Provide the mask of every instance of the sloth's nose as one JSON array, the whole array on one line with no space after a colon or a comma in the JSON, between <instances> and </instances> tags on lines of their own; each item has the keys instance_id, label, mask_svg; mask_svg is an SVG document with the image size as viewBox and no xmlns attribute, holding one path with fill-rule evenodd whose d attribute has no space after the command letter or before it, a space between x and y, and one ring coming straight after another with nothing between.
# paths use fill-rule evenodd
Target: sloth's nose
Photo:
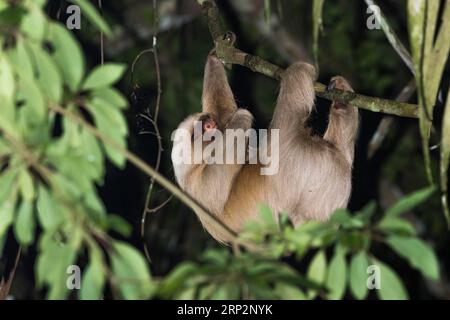
<instances>
[{"instance_id":1,"label":"sloth's nose","mask_svg":"<svg viewBox=\"0 0 450 320\"><path fill-rule=\"evenodd\" d=\"M204 120L203 125L204 132L205 131L209 131L217 128L216 122L212 119L211 118Z\"/></svg>"}]
</instances>

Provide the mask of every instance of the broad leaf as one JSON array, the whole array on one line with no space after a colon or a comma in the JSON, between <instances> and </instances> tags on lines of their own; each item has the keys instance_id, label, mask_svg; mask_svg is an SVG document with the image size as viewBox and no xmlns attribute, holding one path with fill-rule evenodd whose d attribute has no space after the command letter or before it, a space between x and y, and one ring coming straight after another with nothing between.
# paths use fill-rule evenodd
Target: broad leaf
<instances>
[{"instance_id":1,"label":"broad leaf","mask_svg":"<svg viewBox=\"0 0 450 320\"><path fill-rule=\"evenodd\" d=\"M79 88L81 82L85 71L85 62L81 47L72 34L63 26L57 23L50 24L48 40L54 45L54 52L53 56L63 76L65 84L69 87L72 92L76 92Z\"/></svg>"},{"instance_id":2,"label":"broad leaf","mask_svg":"<svg viewBox=\"0 0 450 320\"><path fill-rule=\"evenodd\" d=\"M33 242L34 238L35 226L35 222L33 214L33 210L34 206L32 202L28 201L22 201L19 208L16 220L14 226L14 232L17 239L22 245L27 246Z\"/></svg>"},{"instance_id":3,"label":"broad leaf","mask_svg":"<svg viewBox=\"0 0 450 320\"><path fill-rule=\"evenodd\" d=\"M396 273L387 265L376 259L373 264L377 265L380 269L381 282L380 285L381 285L380 289L376 291L380 299L385 300L404 300L408 299L408 294L404 286L402 281Z\"/></svg>"},{"instance_id":4,"label":"broad leaf","mask_svg":"<svg viewBox=\"0 0 450 320\"><path fill-rule=\"evenodd\" d=\"M121 294L124 299L148 299L151 295L153 291L153 285L147 265L147 264L144 258L136 249L125 243L121 242L115 242L114 247L115 253L111 256L112 264L112 269L114 276L115 285L119 288Z\"/></svg>"},{"instance_id":5,"label":"broad leaf","mask_svg":"<svg viewBox=\"0 0 450 320\"><path fill-rule=\"evenodd\" d=\"M418 238L406 237L392 236L387 239L387 244L399 255L406 259L411 265L413 267L419 270L423 275L435 280L439 280L439 265L438 260L434 252L430 246Z\"/></svg>"},{"instance_id":6,"label":"broad leaf","mask_svg":"<svg viewBox=\"0 0 450 320\"><path fill-rule=\"evenodd\" d=\"M120 92L113 88L101 88L93 91L92 94L93 98L102 99L105 103L117 108L122 109L126 108L128 106L128 102L125 98Z\"/></svg>"},{"instance_id":7,"label":"broad leaf","mask_svg":"<svg viewBox=\"0 0 450 320\"><path fill-rule=\"evenodd\" d=\"M386 217L391 217L396 216L414 209L415 208L426 201L436 190L434 186L430 187L427 187L423 189L419 190L407 195L402 198L387 210L385 214Z\"/></svg>"},{"instance_id":8,"label":"broad leaf","mask_svg":"<svg viewBox=\"0 0 450 320\"><path fill-rule=\"evenodd\" d=\"M377 227L381 230L390 234L403 235L412 236L416 234L416 231L413 225L408 221L404 219L398 217L392 216L386 216L388 217L384 217L378 224Z\"/></svg>"},{"instance_id":9,"label":"broad leaf","mask_svg":"<svg viewBox=\"0 0 450 320\"><path fill-rule=\"evenodd\" d=\"M90 21L92 23L101 31L105 33L107 36L111 36L112 32L109 26L93 5L87 0L71 0L75 3L80 6L81 10L87 17Z\"/></svg>"},{"instance_id":10,"label":"broad leaf","mask_svg":"<svg viewBox=\"0 0 450 320\"><path fill-rule=\"evenodd\" d=\"M63 82L62 77L55 63L49 54L40 47L36 45L31 45L30 47L34 58L35 66L37 72L39 85L41 90L46 94L49 99L53 102L59 103L61 101L63 92Z\"/></svg>"},{"instance_id":11,"label":"broad leaf","mask_svg":"<svg viewBox=\"0 0 450 320\"><path fill-rule=\"evenodd\" d=\"M314 281L318 284L324 284L327 274L327 263L325 253L322 249L316 253L316 254L312 260L308 268L307 275L308 279ZM317 294L317 292L312 290L308 290L308 296L310 299L314 298Z\"/></svg>"},{"instance_id":12,"label":"broad leaf","mask_svg":"<svg viewBox=\"0 0 450 320\"><path fill-rule=\"evenodd\" d=\"M125 71L126 66L121 64L116 64L108 63L110 64L105 64L94 69L90 74L85 81L83 85L83 89L86 90L102 88L107 87L116 83L122 76Z\"/></svg>"},{"instance_id":13,"label":"broad leaf","mask_svg":"<svg viewBox=\"0 0 450 320\"><path fill-rule=\"evenodd\" d=\"M53 195L44 187L40 185L38 193L37 206L39 222L42 227L47 230L53 229L57 226L63 221L64 217L61 207L57 202Z\"/></svg>"},{"instance_id":14,"label":"broad leaf","mask_svg":"<svg viewBox=\"0 0 450 320\"><path fill-rule=\"evenodd\" d=\"M442 192L441 199L447 221L450 226L450 212L448 198L448 170L450 162L450 92L449 92L446 105L444 114L442 132L441 155L440 154L441 159L440 168L441 188Z\"/></svg>"},{"instance_id":15,"label":"broad leaf","mask_svg":"<svg viewBox=\"0 0 450 320\"><path fill-rule=\"evenodd\" d=\"M98 300L102 298L105 281L105 269L103 263L103 255L98 247L90 247L90 261L85 271L84 272L81 284L80 299L85 300Z\"/></svg>"},{"instance_id":16,"label":"broad leaf","mask_svg":"<svg viewBox=\"0 0 450 320\"><path fill-rule=\"evenodd\" d=\"M335 250L334 255L329 265L327 280L326 284L329 291L328 298L332 300L340 300L344 295L347 284L347 264L345 258L345 252L337 246Z\"/></svg>"},{"instance_id":17,"label":"broad leaf","mask_svg":"<svg viewBox=\"0 0 450 320\"><path fill-rule=\"evenodd\" d=\"M361 251L353 256L350 265L349 276L349 280L350 288L352 293L355 298L361 300L366 298L368 293L367 280L368 276L367 273L367 269L369 265L369 261L367 255L365 251Z\"/></svg>"}]
</instances>

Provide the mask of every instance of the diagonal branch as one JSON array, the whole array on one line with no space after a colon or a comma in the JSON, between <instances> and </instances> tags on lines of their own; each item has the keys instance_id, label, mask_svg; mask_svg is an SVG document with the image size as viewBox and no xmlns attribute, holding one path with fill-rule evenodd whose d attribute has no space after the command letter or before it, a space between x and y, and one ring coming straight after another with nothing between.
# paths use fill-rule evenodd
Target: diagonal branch
<instances>
[{"instance_id":1,"label":"diagonal branch","mask_svg":"<svg viewBox=\"0 0 450 320\"><path fill-rule=\"evenodd\" d=\"M259 57L244 52L234 47L233 37L230 37L231 32L225 31L220 20L220 14L217 6L213 0L197 0L202 7L212 37L214 42L217 56L226 64L236 64L244 66L255 72L261 73L267 76L280 80L283 73L284 69L278 66L266 61ZM317 96L330 100L352 105L362 109L405 117L418 118L418 109L417 105L399 102L385 99L366 96L350 92L346 92L338 90L327 90L327 86L318 82L314 85Z\"/></svg>"}]
</instances>

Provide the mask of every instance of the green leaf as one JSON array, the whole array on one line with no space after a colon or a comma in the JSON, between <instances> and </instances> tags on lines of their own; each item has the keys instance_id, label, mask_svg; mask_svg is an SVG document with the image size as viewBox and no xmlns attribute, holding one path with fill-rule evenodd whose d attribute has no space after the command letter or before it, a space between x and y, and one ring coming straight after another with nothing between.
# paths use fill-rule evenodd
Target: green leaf
<instances>
[{"instance_id":1,"label":"green leaf","mask_svg":"<svg viewBox=\"0 0 450 320\"><path fill-rule=\"evenodd\" d=\"M106 210L103 203L99 197L94 187L92 190L86 193L84 197L83 201L86 207L89 211L89 214L93 222L103 227L108 227L108 223L106 219ZM120 231L125 231L124 229ZM119 232L118 230L115 231Z\"/></svg>"},{"instance_id":2,"label":"green leaf","mask_svg":"<svg viewBox=\"0 0 450 320\"><path fill-rule=\"evenodd\" d=\"M372 218L376 211L377 207L377 206L376 202L372 200L359 211L356 212L354 217L359 220L365 225L369 223L371 218Z\"/></svg>"},{"instance_id":3,"label":"green leaf","mask_svg":"<svg viewBox=\"0 0 450 320\"><path fill-rule=\"evenodd\" d=\"M125 98L120 92L113 88L99 88L101 89L96 89L92 92L92 96L93 98L97 98L102 100L107 104L119 109L123 109L127 107L128 106L128 102Z\"/></svg>"},{"instance_id":4,"label":"green leaf","mask_svg":"<svg viewBox=\"0 0 450 320\"><path fill-rule=\"evenodd\" d=\"M333 214L330 219L330 222L335 224L339 224L344 228L348 229L355 228L360 228L364 226L364 225L363 221L359 218L355 216L352 216L348 210L344 209L340 208L342 209L337 209Z\"/></svg>"},{"instance_id":5,"label":"green leaf","mask_svg":"<svg viewBox=\"0 0 450 320\"><path fill-rule=\"evenodd\" d=\"M307 275L308 279L317 282L317 284L324 284L327 274L327 263L325 253L322 249L316 253L316 254L312 260L308 268ZM308 293L308 298L310 299L314 298L318 292L310 290Z\"/></svg>"},{"instance_id":6,"label":"green leaf","mask_svg":"<svg viewBox=\"0 0 450 320\"><path fill-rule=\"evenodd\" d=\"M81 281L80 299L85 300L98 300L102 298L103 294L103 290L105 282L105 271L103 263L102 253L99 248L95 247L90 249L90 262L87 267L83 275L82 282Z\"/></svg>"},{"instance_id":7,"label":"green leaf","mask_svg":"<svg viewBox=\"0 0 450 320\"><path fill-rule=\"evenodd\" d=\"M424 88L424 61L425 31L427 11L426 0L408 0L407 4L408 16L408 25L411 51L413 60L416 81L417 85L419 102L420 106L419 113L419 122L422 141L422 146L424 157L425 166L429 182L433 180L430 163L429 140L432 124L430 117L433 106L430 106L428 102L426 88Z\"/></svg>"},{"instance_id":8,"label":"green leaf","mask_svg":"<svg viewBox=\"0 0 450 320\"><path fill-rule=\"evenodd\" d=\"M7 127L10 131L12 127L11 123L14 119L15 110L13 102L16 89L15 81L13 71L9 62L4 56L0 56L0 99L3 103L2 104L2 111L0 114L0 127L7 125L9 123Z\"/></svg>"},{"instance_id":9,"label":"green leaf","mask_svg":"<svg viewBox=\"0 0 450 320\"><path fill-rule=\"evenodd\" d=\"M199 271L199 267L195 264L190 262L184 262L177 266L166 276L161 284L161 286L157 292L163 297L168 298L174 295L184 284L185 280L195 274Z\"/></svg>"},{"instance_id":10,"label":"green leaf","mask_svg":"<svg viewBox=\"0 0 450 320\"><path fill-rule=\"evenodd\" d=\"M91 113L93 113L94 117L108 123L108 126L114 127L116 132L118 132L121 136L125 136L128 132L127 124L123 114L120 110L113 108L109 105L103 100L98 99L94 98L94 99L88 102L88 107Z\"/></svg>"},{"instance_id":11,"label":"green leaf","mask_svg":"<svg viewBox=\"0 0 450 320\"><path fill-rule=\"evenodd\" d=\"M32 122L40 122L45 120L46 114L48 109L47 108L43 94L33 76L22 72L18 72L19 78L19 83L20 89L17 94L18 94L17 100L22 101L24 105L20 108L20 112L26 112L26 115L24 119L28 121L27 123Z\"/></svg>"},{"instance_id":12,"label":"green leaf","mask_svg":"<svg viewBox=\"0 0 450 320\"><path fill-rule=\"evenodd\" d=\"M439 264L436 255L430 246L418 238L407 237L391 236L387 240L387 244L399 255L406 259L410 264L412 266L420 271L423 275L435 280L439 280Z\"/></svg>"},{"instance_id":13,"label":"green leaf","mask_svg":"<svg viewBox=\"0 0 450 320\"><path fill-rule=\"evenodd\" d=\"M438 18L440 4L438 3L428 1L427 4L426 31L425 40L424 83L425 85L424 90L426 101L426 105L429 110L429 114L432 114L435 106L441 81L444 74L446 64L450 54L450 4L446 1L443 10L443 14L441 18L442 24L441 22L436 36L435 33L439 22Z\"/></svg>"},{"instance_id":14,"label":"green leaf","mask_svg":"<svg viewBox=\"0 0 450 320\"><path fill-rule=\"evenodd\" d=\"M38 287L42 287L43 285L47 285L49 289L47 293L47 299L54 300L59 300L64 299L68 296L67 279L67 275L66 271L69 266L73 264L76 260L78 247L60 242L55 239L55 235L51 232L46 232L41 236L40 243L40 250L35 267L36 278Z\"/></svg>"},{"instance_id":15,"label":"green leaf","mask_svg":"<svg viewBox=\"0 0 450 320\"><path fill-rule=\"evenodd\" d=\"M90 74L85 81L83 85L83 89L86 90L101 88L110 86L116 83L122 76L126 69L126 66L122 64L117 64L109 63L101 66L96 67Z\"/></svg>"},{"instance_id":16,"label":"green leaf","mask_svg":"<svg viewBox=\"0 0 450 320\"><path fill-rule=\"evenodd\" d=\"M63 201L70 202L75 200L81 200L83 192L87 192L93 190L90 188L80 190L78 185L72 180L73 176L69 177L59 173L57 173L52 177L52 181L54 186L54 190L57 190L57 194ZM61 211L61 215L66 214L66 208L62 207L58 202L54 202L59 206Z\"/></svg>"},{"instance_id":17,"label":"green leaf","mask_svg":"<svg viewBox=\"0 0 450 320\"><path fill-rule=\"evenodd\" d=\"M223 284L218 285L220 286L216 286L216 290L212 293L210 299L213 300L236 300L240 298L240 294L239 293L240 289L238 285L231 283L225 283Z\"/></svg>"},{"instance_id":18,"label":"green leaf","mask_svg":"<svg viewBox=\"0 0 450 320\"><path fill-rule=\"evenodd\" d=\"M104 174L104 159L100 144L94 136L90 132L85 129L81 129L80 138L82 142L81 149L83 149L86 160L96 169L96 174L92 176L96 181L101 182L103 178Z\"/></svg>"},{"instance_id":19,"label":"green leaf","mask_svg":"<svg viewBox=\"0 0 450 320\"><path fill-rule=\"evenodd\" d=\"M10 147L9 147L7 143L5 143L4 138L3 140L0 136L0 157L4 157L12 153L12 151Z\"/></svg>"},{"instance_id":20,"label":"green leaf","mask_svg":"<svg viewBox=\"0 0 450 320\"><path fill-rule=\"evenodd\" d=\"M278 282L280 283L276 283L275 288L275 292L278 297L283 300L306 300L306 296L302 290L301 290L297 287L287 283Z\"/></svg>"},{"instance_id":21,"label":"green leaf","mask_svg":"<svg viewBox=\"0 0 450 320\"><path fill-rule=\"evenodd\" d=\"M336 248L334 254L329 266L327 280L326 284L328 289L329 289L328 298L332 300L340 300L344 295L347 283L347 265L345 259L345 252L341 249L340 251L338 246Z\"/></svg>"},{"instance_id":22,"label":"green leaf","mask_svg":"<svg viewBox=\"0 0 450 320\"><path fill-rule=\"evenodd\" d=\"M401 280L395 272L387 265L377 260L373 262L380 268L381 286L379 290L376 290L378 295L380 299L385 300L403 300L408 299L408 295L406 290Z\"/></svg>"},{"instance_id":23,"label":"green leaf","mask_svg":"<svg viewBox=\"0 0 450 320\"><path fill-rule=\"evenodd\" d=\"M40 224L45 230L49 230L53 229L60 224L63 220L64 215L61 211L61 207L54 198L45 187L41 186L39 187L37 203L38 216Z\"/></svg>"},{"instance_id":24,"label":"green leaf","mask_svg":"<svg viewBox=\"0 0 450 320\"><path fill-rule=\"evenodd\" d=\"M211 300L211 297L214 293L215 291L216 293L218 288L215 282L210 284L207 284L199 287L198 294L198 300Z\"/></svg>"},{"instance_id":25,"label":"green leaf","mask_svg":"<svg viewBox=\"0 0 450 320\"><path fill-rule=\"evenodd\" d=\"M346 232L340 235L340 243L345 246L349 248L353 251L366 250L370 247L371 242L371 238L369 232L353 231L351 232Z\"/></svg>"},{"instance_id":26,"label":"green leaf","mask_svg":"<svg viewBox=\"0 0 450 320\"><path fill-rule=\"evenodd\" d=\"M270 207L264 204L260 204L258 208L259 213L262 220L267 226L275 226L276 224L276 222L271 209Z\"/></svg>"},{"instance_id":27,"label":"green leaf","mask_svg":"<svg viewBox=\"0 0 450 320\"><path fill-rule=\"evenodd\" d=\"M368 293L367 280L367 269L369 265L369 261L367 255L365 251L361 251L352 257L350 265L349 275L350 287L352 294L356 299L361 300L366 298Z\"/></svg>"},{"instance_id":28,"label":"green leaf","mask_svg":"<svg viewBox=\"0 0 450 320\"><path fill-rule=\"evenodd\" d=\"M196 292L196 288L194 287L190 287L183 290L175 296L175 299L178 300L191 300L195 299Z\"/></svg>"},{"instance_id":29,"label":"green leaf","mask_svg":"<svg viewBox=\"0 0 450 320\"><path fill-rule=\"evenodd\" d=\"M9 198L1 203L0 204L0 236L3 236L6 232L12 223L14 219L14 212L16 204L17 197L15 192L13 192Z\"/></svg>"},{"instance_id":30,"label":"green leaf","mask_svg":"<svg viewBox=\"0 0 450 320\"><path fill-rule=\"evenodd\" d=\"M87 102L87 105L94 118L95 123L99 131L120 146L125 149L126 145L125 137L127 130L127 126L122 114L117 109L109 108L104 104L103 100L95 99ZM125 158L122 153L108 143L103 143L108 158L116 165L120 168L123 168L125 164Z\"/></svg>"},{"instance_id":31,"label":"green leaf","mask_svg":"<svg viewBox=\"0 0 450 320\"><path fill-rule=\"evenodd\" d=\"M47 4L47 0L33 0L33 1L38 7L42 9L44 6L45 5Z\"/></svg>"},{"instance_id":32,"label":"green leaf","mask_svg":"<svg viewBox=\"0 0 450 320\"><path fill-rule=\"evenodd\" d=\"M21 192L22 198L26 201L31 201L34 199L35 195L34 185L33 180L30 174L27 169L21 169L19 173L19 187Z\"/></svg>"},{"instance_id":33,"label":"green leaf","mask_svg":"<svg viewBox=\"0 0 450 320\"><path fill-rule=\"evenodd\" d=\"M68 187L69 199L72 195L77 197L81 194L85 194L91 190L92 186L92 181L97 174L98 173L93 165L87 161L85 157L71 153L67 153L65 156L63 155L58 156L54 155L49 155L48 158L49 162L57 169L60 174L60 183ZM71 184L76 189L72 193ZM79 174L79 172L83 172L84 174Z\"/></svg>"},{"instance_id":34,"label":"green leaf","mask_svg":"<svg viewBox=\"0 0 450 320\"><path fill-rule=\"evenodd\" d=\"M413 225L408 221L404 219L397 217L390 217L388 216L384 218L378 223L377 228L381 230L390 234L405 235L412 236L416 234L416 231Z\"/></svg>"},{"instance_id":35,"label":"green leaf","mask_svg":"<svg viewBox=\"0 0 450 320\"><path fill-rule=\"evenodd\" d=\"M423 203L435 192L436 188L432 186L414 192L410 194L403 197L386 211L385 216L396 216L414 209L419 205Z\"/></svg>"},{"instance_id":36,"label":"green leaf","mask_svg":"<svg viewBox=\"0 0 450 320\"><path fill-rule=\"evenodd\" d=\"M64 81L72 92L77 92L85 72L85 62L81 47L71 32L61 25L57 23L50 24L48 40L54 45L54 52L53 56L63 76Z\"/></svg>"},{"instance_id":37,"label":"green leaf","mask_svg":"<svg viewBox=\"0 0 450 320\"><path fill-rule=\"evenodd\" d=\"M28 36L33 39L39 41L43 40L47 25L47 22L42 10L34 1L27 1L26 5L28 12L24 17L21 22L21 31Z\"/></svg>"},{"instance_id":38,"label":"green leaf","mask_svg":"<svg viewBox=\"0 0 450 320\"><path fill-rule=\"evenodd\" d=\"M16 45L11 49L7 51L7 55L9 60L11 64L15 69L19 69L23 73L31 75L34 73L32 62L28 52L25 47L25 42L23 37L19 37L16 42Z\"/></svg>"},{"instance_id":39,"label":"green leaf","mask_svg":"<svg viewBox=\"0 0 450 320\"><path fill-rule=\"evenodd\" d=\"M117 232L123 236L126 237L130 237L133 230L130 224L124 219L120 216L111 214L112 215L108 215L108 228Z\"/></svg>"},{"instance_id":40,"label":"green leaf","mask_svg":"<svg viewBox=\"0 0 450 320\"><path fill-rule=\"evenodd\" d=\"M12 27L17 28L27 13L27 11L21 6L8 6L10 7L3 8L0 12L0 26L3 27Z\"/></svg>"},{"instance_id":41,"label":"green leaf","mask_svg":"<svg viewBox=\"0 0 450 320\"><path fill-rule=\"evenodd\" d=\"M104 33L109 37L113 34L109 26L97 10L89 1L85 0L72 0L75 4L79 5L84 15L86 15L90 22L95 25L98 29Z\"/></svg>"},{"instance_id":42,"label":"green leaf","mask_svg":"<svg viewBox=\"0 0 450 320\"><path fill-rule=\"evenodd\" d=\"M226 267L229 262L230 255L228 251L221 249L208 249L203 253L201 257L201 261L210 264L224 268Z\"/></svg>"},{"instance_id":43,"label":"green leaf","mask_svg":"<svg viewBox=\"0 0 450 320\"><path fill-rule=\"evenodd\" d=\"M351 216L349 211L346 209L340 208L335 211L330 218L330 222L335 224L339 224L342 225L349 222L351 220Z\"/></svg>"},{"instance_id":44,"label":"green leaf","mask_svg":"<svg viewBox=\"0 0 450 320\"><path fill-rule=\"evenodd\" d=\"M40 88L47 96L51 101L57 103L61 102L63 91L63 81L62 76L59 71L55 63L49 54L45 51L38 45L30 45L30 49L32 53L34 58L35 66L38 76L38 80Z\"/></svg>"},{"instance_id":45,"label":"green leaf","mask_svg":"<svg viewBox=\"0 0 450 320\"><path fill-rule=\"evenodd\" d=\"M12 186L17 176L17 170L12 169L10 168L0 175L0 204L7 200L12 190L11 186Z\"/></svg>"},{"instance_id":46,"label":"green leaf","mask_svg":"<svg viewBox=\"0 0 450 320\"><path fill-rule=\"evenodd\" d=\"M115 279L114 278L115 283L119 289L121 294L124 299L147 299L151 296L154 289L146 261L144 258L136 249L125 243L116 241L113 245L115 252L111 257L112 265L112 269Z\"/></svg>"},{"instance_id":47,"label":"green leaf","mask_svg":"<svg viewBox=\"0 0 450 320\"><path fill-rule=\"evenodd\" d=\"M428 1L427 6L426 28L425 39L425 44L424 49L425 57L428 57L433 50L435 42L435 36L437 25L440 3L440 1Z\"/></svg>"},{"instance_id":48,"label":"green leaf","mask_svg":"<svg viewBox=\"0 0 450 320\"><path fill-rule=\"evenodd\" d=\"M450 92L449 92L444 113L442 129L442 137L440 159L440 169L441 191L442 191L441 198L443 208L446 219L449 226L450 224L450 213L448 197L448 170L450 162Z\"/></svg>"},{"instance_id":49,"label":"green leaf","mask_svg":"<svg viewBox=\"0 0 450 320\"><path fill-rule=\"evenodd\" d=\"M22 202L19 208L17 217L14 226L14 232L17 239L22 245L27 246L33 242L34 238L35 226L35 222L33 214L33 203L29 201L22 201Z\"/></svg>"}]
</instances>

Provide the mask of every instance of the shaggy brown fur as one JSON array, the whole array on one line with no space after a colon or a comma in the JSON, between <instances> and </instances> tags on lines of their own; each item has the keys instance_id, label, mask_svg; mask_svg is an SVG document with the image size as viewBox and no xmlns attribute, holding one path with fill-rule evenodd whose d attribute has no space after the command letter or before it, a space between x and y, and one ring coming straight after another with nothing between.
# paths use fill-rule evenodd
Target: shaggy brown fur
<instances>
[{"instance_id":1,"label":"shaggy brown fur","mask_svg":"<svg viewBox=\"0 0 450 320\"><path fill-rule=\"evenodd\" d=\"M290 66L283 74L279 96L270 128L279 129L279 162L279 170L276 175L260 175L261 164L230 165L226 164L175 164L174 169L177 181L181 187L232 229L238 232L245 222L258 217L257 206L262 203L266 203L272 208L274 213L287 212L294 224L298 225L307 220L326 220L335 209L346 207L351 191L351 176L355 142L358 126L358 113L357 108L336 103L332 104L329 119L329 124L324 137L312 136L306 124L314 104L315 96L313 84L315 77L314 67L306 63L299 62ZM228 128L251 128L253 117L246 109L238 109L228 83L224 66L212 53L207 59L205 70L202 102L203 112L192 115L182 122L179 127L193 131L194 121L212 119L210 123L215 123L217 128L222 131ZM211 225L202 221L205 228L217 241L226 242L228 239ZM353 90L343 77L334 77L330 84L340 90Z\"/></svg>"}]
</instances>

